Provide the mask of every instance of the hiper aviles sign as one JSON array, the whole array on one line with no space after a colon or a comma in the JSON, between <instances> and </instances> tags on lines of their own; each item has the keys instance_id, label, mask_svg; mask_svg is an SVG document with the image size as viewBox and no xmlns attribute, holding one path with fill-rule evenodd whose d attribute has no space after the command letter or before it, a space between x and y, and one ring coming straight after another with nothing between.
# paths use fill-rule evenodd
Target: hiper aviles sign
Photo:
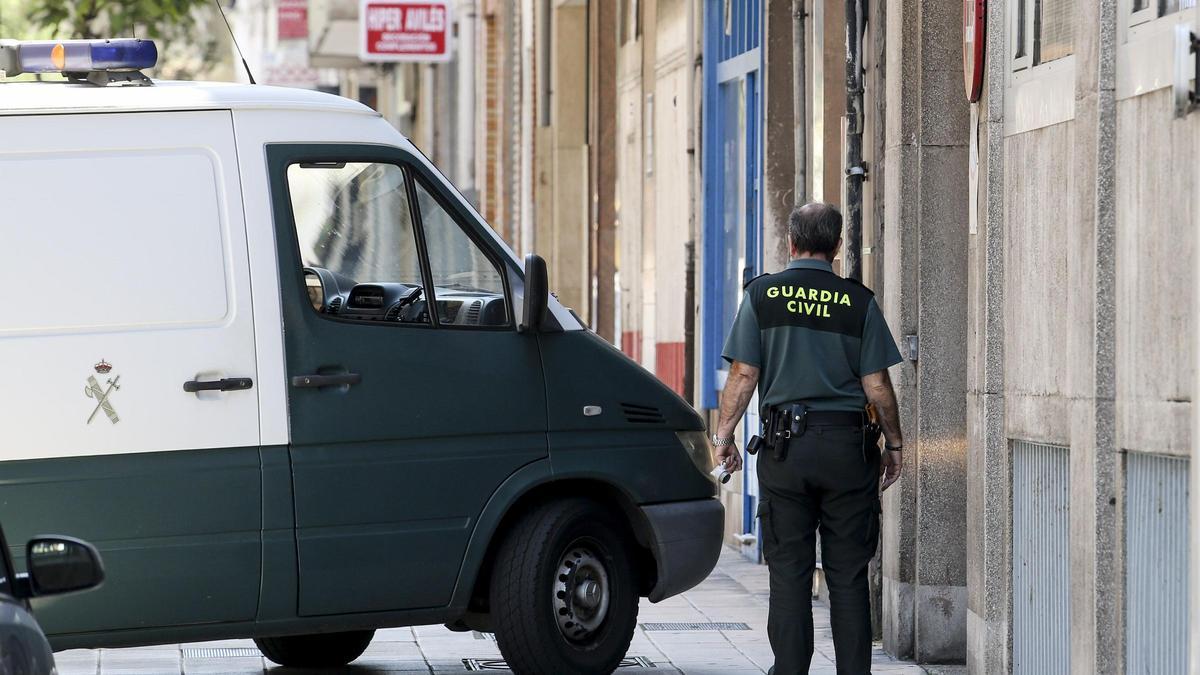
<instances>
[{"instance_id":1,"label":"hiper aviles sign","mask_svg":"<svg viewBox=\"0 0 1200 675\"><path fill-rule=\"evenodd\" d=\"M361 0L359 17L360 47L360 58L367 62L407 61L412 62L429 62L448 61L451 57L451 12L449 0Z\"/></svg>"}]
</instances>

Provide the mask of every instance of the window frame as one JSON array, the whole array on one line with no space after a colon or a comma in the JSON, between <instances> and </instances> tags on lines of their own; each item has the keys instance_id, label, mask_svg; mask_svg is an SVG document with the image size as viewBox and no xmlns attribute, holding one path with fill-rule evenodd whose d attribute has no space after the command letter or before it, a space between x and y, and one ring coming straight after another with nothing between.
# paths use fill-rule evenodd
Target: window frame
<instances>
[{"instance_id":1,"label":"window frame","mask_svg":"<svg viewBox=\"0 0 1200 675\"><path fill-rule=\"evenodd\" d=\"M290 249L296 264L294 271L285 271L284 266L290 262L282 259L277 260L278 274L295 274L299 299L308 310L321 319L337 323L425 330L516 331L516 319L511 274L523 279L523 273L508 256L503 255L481 230L482 224L449 195L443 181L426 167L416 155L400 147L368 143L269 143L265 145L268 169L268 181L277 237L282 219L289 241L276 244ZM506 310L506 324L491 326L469 326L441 323L435 305L430 308L430 323L368 322L316 311L307 296L290 184L286 173L290 166L305 163L331 163L336 162L390 164L402 170L423 281L430 302L437 303L419 208L416 202L415 180L422 179L427 191L450 216L468 238L498 270L503 288Z\"/></svg>"},{"instance_id":2,"label":"window frame","mask_svg":"<svg viewBox=\"0 0 1200 675\"><path fill-rule=\"evenodd\" d=\"M1036 67L1033 62L1034 30L1036 0L1013 0L1008 6L1009 28L1009 73L1028 71ZM1017 29L1019 17L1023 12L1025 29L1024 44L1019 44L1019 35ZM1017 56L1023 46L1025 54Z\"/></svg>"},{"instance_id":3,"label":"window frame","mask_svg":"<svg viewBox=\"0 0 1200 675\"><path fill-rule=\"evenodd\" d=\"M1169 12L1159 13L1162 0L1150 0L1151 5L1142 10L1133 10L1134 0L1118 0L1118 12L1121 19L1119 23L1120 43L1125 43L1149 38L1153 39L1159 37L1164 27L1191 21L1191 16L1198 7L1183 7ZM1181 4L1187 0L1179 0Z\"/></svg>"},{"instance_id":4,"label":"window frame","mask_svg":"<svg viewBox=\"0 0 1200 675\"><path fill-rule=\"evenodd\" d=\"M1161 18L1159 14L1159 0L1148 0L1147 7L1141 10L1133 10L1133 0L1121 0L1118 6L1121 15L1127 18L1125 25L1130 28Z\"/></svg>"},{"instance_id":5,"label":"window frame","mask_svg":"<svg viewBox=\"0 0 1200 675\"><path fill-rule=\"evenodd\" d=\"M497 274L501 281L505 303L506 323L491 325L441 324L436 311L431 312L431 319L437 320L435 327L464 330L506 330L515 329L515 311L504 265L495 259L494 253L471 227L466 226L462 219L451 206L445 196L430 181L417 178L412 171L406 171L406 179L414 225L418 230L419 247L423 272L428 276L428 299L436 305L436 285L432 272L425 234L425 226L417 192L418 181L432 199L442 208L468 239L496 269Z\"/></svg>"},{"instance_id":6,"label":"window frame","mask_svg":"<svg viewBox=\"0 0 1200 675\"><path fill-rule=\"evenodd\" d=\"M1015 0L1007 4L1008 51L1006 55L1004 110L1004 136L1011 136L1073 120L1075 116L1075 53L1042 63L1034 63L1037 0ZM1026 27L1024 45L1026 53L1018 58L1017 20L1023 14Z\"/></svg>"},{"instance_id":7,"label":"window frame","mask_svg":"<svg viewBox=\"0 0 1200 675\"><path fill-rule=\"evenodd\" d=\"M1039 4L1045 0L1012 0L1008 6L1009 34L1009 70L1010 74L1032 71L1071 58L1075 56L1075 48L1074 35L1072 41L1072 50L1070 54L1046 61L1034 60L1039 51L1041 34L1040 18L1037 12ZM1017 19L1023 11L1025 26L1024 45L1018 44ZM1026 50L1023 56L1016 55L1022 46ZM1129 3L1133 0L1122 0Z\"/></svg>"},{"instance_id":8,"label":"window frame","mask_svg":"<svg viewBox=\"0 0 1200 675\"><path fill-rule=\"evenodd\" d=\"M1152 0L1152 6L1140 11L1133 11L1133 0L1118 0L1118 11L1119 16L1117 45L1116 98L1122 100L1153 92L1173 85L1174 75L1174 27L1181 24L1195 26L1197 7L1182 8L1162 15L1158 14L1158 0ZM1186 66L1189 71L1194 68L1190 58Z\"/></svg>"}]
</instances>

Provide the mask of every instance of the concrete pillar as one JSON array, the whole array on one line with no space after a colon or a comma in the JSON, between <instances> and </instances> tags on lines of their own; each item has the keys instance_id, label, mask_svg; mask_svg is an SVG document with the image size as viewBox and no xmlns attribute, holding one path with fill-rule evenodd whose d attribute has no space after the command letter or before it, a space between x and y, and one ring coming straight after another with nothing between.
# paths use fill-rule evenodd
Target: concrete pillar
<instances>
[{"instance_id":1,"label":"concrete pillar","mask_svg":"<svg viewBox=\"0 0 1200 675\"><path fill-rule=\"evenodd\" d=\"M821 36L812 43L816 52L810 62L821 61L822 77L814 79L814 86L822 87L822 108L818 119L818 111L814 109L814 137L821 135L822 163L819 180L823 183L821 201L842 205L843 163L844 154L842 123L846 108L844 79L846 54L845 6L843 2L823 0L815 4L821 9L812 16L813 31L820 26ZM811 189L815 197L817 191L817 175L815 166ZM818 161L814 152L814 162Z\"/></svg>"},{"instance_id":2,"label":"concrete pillar","mask_svg":"<svg viewBox=\"0 0 1200 675\"><path fill-rule=\"evenodd\" d=\"M1189 490L1191 497L1189 508L1190 525L1189 530L1189 621L1188 640L1190 645L1188 663L1189 673L1200 673L1200 404L1200 367L1194 367L1193 383L1191 397L1191 456L1189 462ZM1194 274L1191 312L1196 317L1200 317L1200 274ZM1200 341L1192 339L1193 355L1193 364L1200 364ZM1200 157L1200 133L1193 133L1193 154ZM1194 11L1193 25L1200 25L1200 5ZM1196 191L1200 194L1200 172L1194 172ZM1193 115L1192 125L1200 125L1200 115Z\"/></svg>"},{"instance_id":3,"label":"concrete pillar","mask_svg":"<svg viewBox=\"0 0 1200 675\"><path fill-rule=\"evenodd\" d=\"M615 109L617 116L614 132L614 185L613 202L615 221L613 249L616 263L614 268L617 284L616 312L621 348L630 358L645 365L647 356L653 359L653 342L650 343L650 354L646 353L647 304L652 308L654 304L646 302L643 265L645 258L646 225L645 200L645 151L646 131L643 73L644 50L642 34L633 28L641 23L630 16L633 5L624 5L625 10L620 16L623 28L615 59ZM604 149L597 147L592 154L599 155Z\"/></svg>"},{"instance_id":4,"label":"concrete pillar","mask_svg":"<svg viewBox=\"0 0 1200 675\"><path fill-rule=\"evenodd\" d=\"M634 178L641 186L641 258L639 266L642 306L642 334L641 363L652 372L658 372L656 347L660 340L657 323L658 288L657 283L658 257L657 237L659 225L655 214L660 194L658 176L655 165L656 147L660 142L655 133L657 109L663 103L654 99L656 81L659 74L656 67L658 2L641 2L639 4L641 33L638 40L640 48L640 87L635 93L639 100L637 104L641 111L640 152L642 160L640 174Z\"/></svg>"},{"instance_id":5,"label":"concrete pillar","mask_svg":"<svg viewBox=\"0 0 1200 675\"><path fill-rule=\"evenodd\" d=\"M883 548L883 640L887 651L923 662L962 662L965 657L967 612L966 567L966 464L968 183L967 172L968 107L961 89L961 6L912 0L888 0L887 113L885 264L887 293L882 302L897 337L913 334L920 338L919 362L907 362L894 368L907 446L902 482L885 494Z\"/></svg>"},{"instance_id":6,"label":"concrete pillar","mask_svg":"<svg viewBox=\"0 0 1200 675\"><path fill-rule=\"evenodd\" d=\"M975 107L977 125L968 132L977 135L979 157L978 184L970 187L978 193L977 232L971 235L969 294L972 328L967 348L973 360L969 367L968 398L969 477L967 501L967 555L968 577L967 664L970 673L1006 673L1011 671L1011 462L1005 429L1004 322L1005 245L1004 98L1006 60L990 57L986 63L986 86L982 100ZM1008 43L1004 28L1006 7L1001 3L991 3L988 8L987 54L1004 54Z\"/></svg>"},{"instance_id":7,"label":"concrete pillar","mask_svg":"<svg viewBox=\"0 0 1200 675\"><path fill-rule=\"evenodd\" d=\"M863 193L862 226L863 282L880 297L886 296L887 290L883 273L884 248L882 238L886 212L884 169L883 159L886 155L886 119L887 103L886 88L887 0L878 0L868 3L867 27L863 42L863 65L865 70L863 159L868 168ZM872 632L876 639L882 639L882 547L880 547L870 564L868 573L872 614Z\"/></svg>"},{"instance_id":8,"label":"concrete pillar","mask_svg":"<svg viewBox=\"0 0 1200 675\"><path fill-rule=\"evenodd\" d=\"M549 147L538 151L552 153L550 174L539 179L539 183L548 182L552 187L553 212L548 224L553 234L551 241L539 241L550 264L552 287L563 302L585 316L589 313L590 299L587 248L588 237L587 76L587 7L579 3L555 3L550 10L550 59L538 61L550 64L550 72L535 75L538 81L548 77L550 98Z\"/></svg>"},{"instance_id":9,"label":"concrete pillar","mask_svg":"<svg viewBox=\"0 0 1200 675\"><path fill-rule=\"evenodd\" d=\"M461 0L457 3L455 16L458 24L458 33L456 61L456 88L454 114L456 118L454 178L458 188L472 204L479 206L477 181L476 144L477 137L476 74L478 67L477 50L477 0Z\"/></svg>"},{"instance_id":10,"label":"concrete pillar","mask_svg":"<svg viewBox=\"0 0 1200 675\"><path fill-rule=\"evenodd\" d=\"M1069 286L1078 297L1071 305L1080 307L1071 324L1084 327L1067 354L1083 388L1071 394L1070 566L1072 570L1071 597L1071 668L1073 673L1124 672L1124 590L1121 456L1116 434L1116 255L1116 208L1114 186L1116 178L1116 49L1118 0L1080 0L1076 1L1074 157L1073 234L1075 270Z\"/></svg>"},{"instance_id":11,"label":"concrete pillar","mask_svg":"<svg viewBox=\"0 0 1200 675\"><path fill-rule=\"evenodd\" d=\"M763 272L773 272L782 269L788 261L787 221L795 200L795 160L792 49L793 43L792 0L768 0L765 10L763 121Z\"/></svg>"},{"instance_id":12,"label":"concrete pillar","mask_svg":"<svg viewBox=\"0 0 1200 675\"><path fill-rule=\"evenodd\" d=\"M535 6L533 0L521 0L517 5L519 9L519 69L521 76L519 83L519 102L517 118L514 122L515 133L519 140L519 171L514 206L518 212L521 233L520 246L524 251L538 251L544 244L536 235L536 199L541 196L534 181L536 145L534 141L535 135L535 79L534 28Z\"/></svg>"},{"instance_id":13,"label":"concrete pillar","mask_svg":"<svg viewBox=\"0 0 1200 675\"><path fill-rule=\"evenodd\" d=\"M590 279L594 294L592 323L598 334L611 341L615 339L616 275L616 218L617 74L618 2L591 0L588 4L588 92L590 123L588 127L590 205L588 223L590 227Z\"/></svg>"}]
</instances>

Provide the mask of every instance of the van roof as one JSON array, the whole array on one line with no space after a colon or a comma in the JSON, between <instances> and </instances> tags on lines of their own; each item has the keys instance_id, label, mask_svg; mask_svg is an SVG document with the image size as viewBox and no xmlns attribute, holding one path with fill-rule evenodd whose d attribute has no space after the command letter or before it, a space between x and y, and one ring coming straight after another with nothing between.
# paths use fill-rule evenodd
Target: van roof
<instances>
[{"instance_id":1,"label":"van roof","mask_svg":"<svg viewBox=\"0 0 1200 675\"><path fill-rule=\"evenodd\" d=\"M0 115L49 113L102 112L223 109L271 109L322 110L378 116L377 112L362 104L339 96L304 89L258 85L206 82L156 81L153 86L99 86L82 83L58 82L16 82L0 83Z\"/></svg>"}]
</instances>

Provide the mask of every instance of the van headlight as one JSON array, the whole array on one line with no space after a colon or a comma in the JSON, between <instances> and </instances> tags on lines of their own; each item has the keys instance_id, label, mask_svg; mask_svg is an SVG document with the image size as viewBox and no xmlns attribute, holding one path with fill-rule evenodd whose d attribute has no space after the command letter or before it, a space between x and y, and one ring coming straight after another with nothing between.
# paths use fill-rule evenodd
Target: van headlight
<instances>
[{"instance_id":1,"label":"van headlight","mask_svg":"<svg viewBox=\"0 0 1200 675\"><path fill-rule=\"evenodd\" d=\"M711 472L715 465L706 434L702 431L677 431L676 436L687 453L700 472L707 475Z\"/></svg>"}]
</instances>

